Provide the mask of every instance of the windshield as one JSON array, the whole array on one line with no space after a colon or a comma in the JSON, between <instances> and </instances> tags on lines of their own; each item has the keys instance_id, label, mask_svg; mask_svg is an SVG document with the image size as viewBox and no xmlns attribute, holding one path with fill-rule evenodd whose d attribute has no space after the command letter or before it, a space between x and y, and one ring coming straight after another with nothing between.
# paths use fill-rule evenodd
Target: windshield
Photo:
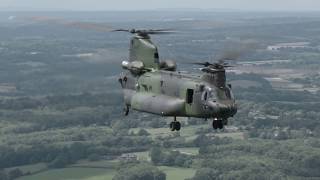
<instances>
[{"instance_id":1,"label":"windshield","mask_svg":"<svg viewBox=\"0 0 320 180\"><path fill-rule=\"evenodd\" d=\"M225 88L223 89L219 89L215 90L211 89L207 91L204 92L203 96L203 100L208 101L206 100L213 101L217 101L217 99L222 100L228 100L233 99L233 95L229 88Z\"/></svg>"},{"instance_id":2,"label":"windshield","mask_svg":"<svg viewBox=\"0 0 320 180\"><path fill-rule=\"evenodd\" d=\"M209 89L207 90L203 93L202 100L207 101L207 100L212 101L216 101L216 95L215 91L211 90L213 89Z\"/></svg>"},{"instance_id":3,"label":"windshield","mask_svg":"<svg viewBox=\"0 0 320 180\"><path fill-rule=\"evenodd\" d=\"M227 100L234 99L233 96L232 92L231 91L228 87L226 87L222 89L215 89L209 88L205 91L204 92L202 96L202 100L206 101L209 100L207 101L212 101L214 102L218 100Z\"/></svg>"}]
</instances>

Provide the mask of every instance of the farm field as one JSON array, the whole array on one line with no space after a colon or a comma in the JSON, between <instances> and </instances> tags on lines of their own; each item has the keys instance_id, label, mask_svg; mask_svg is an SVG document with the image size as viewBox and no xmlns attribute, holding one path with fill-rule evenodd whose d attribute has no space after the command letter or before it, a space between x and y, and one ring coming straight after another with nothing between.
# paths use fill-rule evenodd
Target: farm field
<instances>
[{"instance_id":1,"label":"farm field","mask_svg":"<svg viewBox=\"0 0 320 180\"><path fill-rule=\"evenodd\" d=\"M106 161L98 161L96 162L84 162L76 164L71 167L61 169L49 170L43 172L28 176L23 177L17 179L19 180L77 180L111 180L116 173L116 168L111 168L114 162ZM184 180L185 178L189 178L193 177L196 170L191 168L183 168L164 166L158 166L159 169L163 171L166 175L168 180ZM36 164L34 167L30 166L34 169L38 167ZM110 168L103 168L108 167Z\"/></svg>"}]
</instances>

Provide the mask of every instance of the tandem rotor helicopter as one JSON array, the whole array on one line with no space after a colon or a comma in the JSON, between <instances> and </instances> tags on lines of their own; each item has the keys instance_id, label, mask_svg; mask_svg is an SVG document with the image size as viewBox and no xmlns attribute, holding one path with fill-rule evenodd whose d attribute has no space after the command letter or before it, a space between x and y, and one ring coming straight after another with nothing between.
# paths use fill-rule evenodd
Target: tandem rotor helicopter
<instances>
[{"instance_id":1,"label":"tandem rotor helicopter","mask_svg":"<svg viewBox=\"0 0 320 180\"><path fill-rule=\"evenodd\" d=\"M95 23L71 22L65 20L45 17L33 17L28 20L40 22L48 22L85 29L108 32L127 32L133 35L130 41L129 57L129 61L122 61L122 68L125 70L121 74L118 80L123 90L124 102L124 114L128 116L130 109L142 112L150 113L162 116L173 117L173 121L169 124L172 131L179 131L181 128L181 123L177 121L177 117L191 117L207 119L212 118L212 127L215 129L221 129L228 124L228 118L233 117L237 112L237 105L232 92L232 85L226 83L226 68L231 67L225 60L233 60L226 58L222 58L215 62L202 62L190 63L204 67L200 68L202 74L188 73L177 71L177 67L176 62L170 60L160 61L159 56L158 48L151 40L150 35L165 34L174 32L169 29L159 29L139 30L133 29L129 30L125 29L115 29Z\"/></svg>"},{"instance_id":2,"label":"tandem rotor helicopter","mask_svg":"<svg viewBox=\"0 0 320 180\"><path fill-rule=\"evenodd\" d=\"M113 31L122 31L131 33L133 36L130 41L129 60L122 62L122 67L125 71L120 76L119 81L122 86L125 106L124 111L125 115L128 115L130 109L155 114L162 116L169 116L175 118L170 124L171 131L180 131L181 124L176 117L192 117L208 119L213 118L212 125L214 129L221 129L228 124L228 118L234 116L237 111L237 106L231 89L231 84L226 84L226 68L231 67L221 59L217 62L191 63L204 67L201 68L202 74L184 73L177 71L177 66L175 62L169 60L160 62L158 50L151 40L149 35L171 33L167 30L127 30L121 29Z\"/></svg>"}]
</instances>

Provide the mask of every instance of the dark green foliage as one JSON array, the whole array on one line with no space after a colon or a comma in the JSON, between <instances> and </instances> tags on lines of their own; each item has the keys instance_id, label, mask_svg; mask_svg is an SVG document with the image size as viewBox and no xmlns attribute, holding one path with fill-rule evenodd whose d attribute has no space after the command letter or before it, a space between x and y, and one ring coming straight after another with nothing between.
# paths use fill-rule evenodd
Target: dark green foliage
<instances>
[{"instance_id":1,"label":"dark green foliage","mask_svg":"<svg viewBox=\"0 0 320 180\"><path fill-rule=\"evenodd\" d=\"M193 159L193 157L185 154L183 154L178 151L167 151L161 148L157 147L153 147L152 149L151 147L150 153L151 161L156 165L174 166L185 167L190 167L192 163Z\"/></svg>"},{"instance_id":2,"label":"dark green foliage","mask_svg":"<svg viewBox=\"0 0 320 180\"><path fill-rule=\"evenodd\" d=\"M113 180L165 180L166 178L166 174L161 171L157 168L149 164L134 164L132 165L128 165L121 168L113 178Z\"/></svg>"},{"instance_id":3,"label":"dark green foliage","mask_svg":"<svg viewBox=\"0 0 320 180\"><path fill-rule=\"evenodd\" d=\"M149 132L144 129L140 129L137 134L139 136L148 136L151 134Z\"/></svg>"},{"instance_id":4,"label":"dark green foliage","mask_svg":"<svg viewBox=\"0 0 320 180\"><path fill-rule=\"evenodd\" d=\"M319 167L319 159L320 151L319 149L306 144L303 140L289 140L280 142L276 141L253 139L252 140L240 141L238 140L231 143L201 147L199 151L200 154L204 160L202 163L201 167L206 169L201 169L195 174L195 179L204 177L206 174L211 177L214 169L215 177L220 177L216 179L279 179L286 178L290 176L311 177L316 177L320 176L317 170ZM317 144L313 139L309 139L311 144Z\"/></svg>"},{"instance_id":5,"label":"dark green foliage","mask_svg":"<svg viewBox=\"0 0 320 180\"><path fill-rule=\"evenodd\" d=\"M226 138L221 138L217 136L215 137L209 137L204 134L201 134L195 138L193 142L193 144L197 147L201 147L211 145L215 144L213 145L216 145L227 144L232 142L232 139L230 138L224 137Z\"/></svg>"},{"instance_id":6,"label":"dark green foliage","mask_svg":"<svg viewBox=\"0 0 320 180\"><path fill-rule=\"evenodd\" d=\"M72 163L72 162L70 158L69 159L69 154L60 154L60 155L56 157L53 161L48 164L48 167L51 168L62 168L67 167L65 166Z\"/></svg>"},{"instance_id":7,"label":"dark green foliage","mask_svg":"<svg viewBox=\"0 0 320 180\"><path fill-rule=\"evenodd\" d=\"M198 170L197 171L194 178L192 179L195 180L215 180L219 179L219 177L220 173L217 171L213 169L207 168L202 168Z\"/></svg>"},{"instance_id":8,"label":"dark green foliage","mask_svg":"<svg viewBox=\"0 0 320 180\"><path fill-rule=\"evenodd\" d=\"M167 122L161 119L155 118L150 122L150 127L155 128L161 128L165 126L166 126L167 123L165 123Z\"/></svg>"},{"instance_id":9,"label":"dark green foliage","mask_svg":"<svg viewBox=\"0 0 320 180\"><path fill-rule=\"evenodd\" d=\"M205 146L209 145L211 141L211 138L206 136L207 135L202 135L204 134L197 136L194 141L194 145L198 147Z\"/></svg>"},{"instance_id":10,"label":"dark green foliage","mask_svg":"<svg viewBox=\"0 0 320 180\"><path fill-rule=\"evenodd\" d=\"M5 171L0 169L0 180L9 180L9 178L6 172Z\"/></svg>"},{"instance_id":11,"label":"dark green foliage","mask_svg":"<svg viewBox=\"0 0 320 180\"><path fill-rule=\"evenodd\" d=\"M150 150L150 154L153 164L198 168L194 180L219 179L263 179L273 180L288 179L319 179L320 123L319 119L320 92L296 91L274 89L264 75L249 73L241 74L227 73L228 80L248 80L262 85L253 88L233 87L239 108L237 115L228 122L241 128L248 139L240 140L204 135L213 132L210 126L197 130L198 137L191 141L176 134L171 136L153 139L143 130L136 134L129 134L131 128L155 128L168 127L164 118L137 113L133 113L128 117L122 117L123 99L117 79L120 69L119 63L127 54L127 38L120 34L97 33L77 30L45 24L28 24L18 25L5 21L12 13L3 12L1 16L0 38L1 42L0 55L0 86L11 86L17 89L11 92L0 92L0 143L0 169L10 167L41 162L45 162L52 168L64 167L81 159L97 160L101 157L114 157L125 153ZM206 13L205 17L192 12L200 22L195 29L193 23L181 21L166 22L166 26L190 29L190 33L162 37L157 43L161 48L161 57L177 60L180 70L193 70L191 66L180 63L193 61L197 59L208 59L208 55L217 54L225 50L224 44L230 39L253 40L258 42L258 50L240 58L238 62L251 61L289 59L289 62L258 66L260 68L277 72L278 68L291 69L295 72L307 73L300 77L293 77L292 81L308 87L319 87L319 49L320 41L319 34L320 24L316 14L300 16L276 18L274 14L264 18L260 13L257 20L246 13L245 18L238 14L223 19L225 26L221 27L208 28L205 18L216 19L225 15L217 13ZM137 168L124 165L116 176L123 178L122 174L130 177L140 170L139 177L148 178L149 174L164 175L148 164L142 164ZM85 16L86 19L102 17L102 21L111 21L120 27L127 27L130 20L124 17L124 22L119 22L108 14L91 13L62 13L61 16ZM268 45L285 42L298 41L310 41L310 47L297 49L285 48L275 52L265 50ZM198 156L192 156L169 150L170 147L191 147L196 146L200 148ZM0 170L0 180L8 180L21 174L20 170L12 169ZM74 56L83 53L94 53L94 56L101 56L102 62L96 62L91 58L81 58ZM138 20L132 24L144 27L161 26L159 22L142 22ZM202 120L188 118L188 124L203 124ZM150 148L152 144L158 144L161 148ZM36 55L29 54L35 50L41 52ZM195 37L196 41L191 41L190 37ZM100 48L108 51L101 53Z\"/></svg>"},{"instance_id":12,"label":"dark green foliage","mask_svg":"<svg viewBox=\"0 0 320 180\"><path fill-rule=\"evenodd\" d=\"M162 151L160 147L155 147L151 148L149 155L150 155L151 161L155 164L160 164L162 160Z\"/></svg>"},{"instance_id":13,"label":"dark green foliage","mask_svg":"<svg viewBox=\"0 0 320 180\"><path fill-rule=\"evenodd\" d=\"M60 146L57 144L49 145L37 144L33 144L32 147L26 147L15 149L11 148L7 146L0 146L0 167L9 167L27 164L31 163L46 162L50 162L49 167L58 168L63 167L66 165L71 164L77 161L77 160L86 158L90 155L94 153L99 155L110 156L120 155L123 153L142 151L147 150L151 144L151 138L144 136L117 136L110 134L106 135L97 133L100 137L94 136L89 138L94 138L88 142L79 142L69 143L64 146ZM93 139L95 138L100 138L97 140ZM90 131L89 133L95 133Z\"/></svg>"},{"instance_id":14,"label":"dark green foliage","mask_svg":"<svg viewBox=\"0 0 320 180\"><path fill-rule=\"evenodd\" d=\"M16 168L11 170L8 172L8 178L11 180L15 179L19 177L23 176L23 173L20 169Z\"/></svg>"},{"instance_id":15,"label":"dark green foliage","mask_svg":"<svg viewBox=\"0 0 320 180\"><path fill-rule=\"evenodd\" d=\"M88 160L91 161L97 161L101 159L101 157L97 154L92 154L88 156Z\"/></svg>"}]
</instances>

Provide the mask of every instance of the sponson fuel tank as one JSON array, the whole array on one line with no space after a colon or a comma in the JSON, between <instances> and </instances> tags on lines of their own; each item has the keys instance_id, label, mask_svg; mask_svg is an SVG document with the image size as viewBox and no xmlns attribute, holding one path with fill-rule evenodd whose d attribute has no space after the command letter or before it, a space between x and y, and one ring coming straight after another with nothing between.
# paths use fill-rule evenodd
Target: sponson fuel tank
<instances>
[{"instance_id":1,"label":"sponson fuel tank","mask_svg":"<svg viewBox=\"0 0 320 180\"><path fill-rule=\"evenodd\" d=\"M131 103L131 107L136 110L147 112L164 116L179 116L183 114L185 109L185 100L179 98L175 98L164 95L149 93L136 93L132 98Z\"/></svg>"}]
</instances>

